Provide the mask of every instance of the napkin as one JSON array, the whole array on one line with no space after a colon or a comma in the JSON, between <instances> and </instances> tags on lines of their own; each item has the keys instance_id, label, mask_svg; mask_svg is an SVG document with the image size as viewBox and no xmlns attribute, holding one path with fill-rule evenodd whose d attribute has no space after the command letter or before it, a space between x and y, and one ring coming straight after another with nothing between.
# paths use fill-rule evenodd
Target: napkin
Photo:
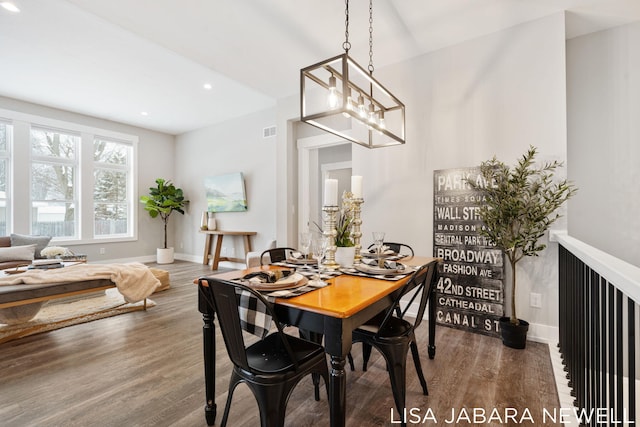
<instances>
[{"instance_id":1,"label":"napkin","mask_svg":"<svg viewBox=\"0 0 640 427\"><path fill-rule=\"evenodd\" d=\"M247 280L252 283L274 283L283 278L287 277L295 272L295 270L271 270L267 271L254 272L249 273L242 277L243 280Z\"/></svg>"},{"instance_id":2,"label":"napkin","mask_svg":"<svg viewBox=\"0 0 640 427\"><path fill-rule=\"evenodd\" d=\"M382 246L381 251L381 253L387 255L392 255L396 253L387 246ZM372 248L367 250L361 251L367 254L377 254L376 248L374 247Z\"/></svg>"},{"instance_id":3,"label":"napkin","mask_svg":"<svg viewBox=\"0 0 640 427\"><path fill-rule=\"evenodd\" d=\"M307 259L304 254L303 254L300 252L294 251L296 252L291 252L290 256L291 256L292 259L299 260L303 260Z\"/></svg>"},{"instance_id":4,"label":"napkin","mask_svg":"<svg viewBox=\"0 0 640 427\"><path fill-rule=\"evenodd\" d=\"M361 259L361 263L369 266L395 270L400 271L405 269L405 265L396 261L386 260L385 259L383 263L379 263L377 259Z\"/></svg>"}]
</instances>

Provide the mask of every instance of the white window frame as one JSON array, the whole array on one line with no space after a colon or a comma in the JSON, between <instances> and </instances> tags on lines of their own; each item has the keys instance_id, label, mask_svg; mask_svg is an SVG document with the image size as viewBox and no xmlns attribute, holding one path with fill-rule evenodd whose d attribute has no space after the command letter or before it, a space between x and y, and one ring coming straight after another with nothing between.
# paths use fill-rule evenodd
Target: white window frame
<instances>
[{"instance_id":1,"label":"white window frame","mask_svg":"<svg viewBox=\"0 0 640 427\"><path fill-rule=\"evenodd\" d=\"M0 118L0 123L8 126L8 132L7 145L5 150L0 150L0 160L5 161L6 165L5 173L7 174L6 179L5 198L4 198L6 209L6 233L8 236L12 223L11 219L12 217L11 213L12 209L9 208L11 205L12 177L11 170L12 172L11 152L11 148L13 144L13 125L12 121L4 118Z\"/></svg>"},{"instance_id":2,"label":"white window frame","mask_svg":"<svg viewBox=\"0 0 640 427\"><path fill-rule=\"evenodd\" d=\"M128 196L132 194L135 188L132 170L132 165L135 161L134 154L134 145L129 141L117 139L97 134L93 136L91 146L92 166L92 178L95 179L94 171L103 170L108 170L121 172L125 172L128 176L126 192ZM123 145L128 146L129 152L126 165L111 164L95 161L94 157L94 145L96 140L101 140ZM128 221L127 228L130 234L134 227L134 223L132 219L133 211L136 211L137 199L127 197L128 213L127 217ZM129 236L119 235L97 235L93 234L94 239L102 241L115 239ZM95 201L92 194L92 215L95 211ZM92 231L92 235L95 231L95 225L93 220L91 223Z\"/></svg>"},{"instance_id":3,"label":"white window frame","mask_svg":"<svg viewBox=\"0 0 640 427\"><path fill-rule=\"evenodd\" d=\"M31 122L30 131L29 149L31 154L29 167L31 179L29 184L33 184L31 171L34 163L43 165L62 166L68 166L72 168L73 172L73 195L71 200L42 200L42 202L62 203L71 202L75 205L74 216L74 234L71 236L55 236L57 241L75 241L79 239L81 222L80 224L81 201L79 196L80 180L80 155L82 148L82 144L81 135L77 132L66 129L47 127ZM31 131L35 129L46 132L52 132L77 137L79 141L74 145L74 158L68 158L34 154L31 142ZM30 212L29 210L30 227L34 220L33 215L34 209L32 196L30 194ZM28 233L35 234L31 228ZM33 187L30 185L28 191Z\"/></svg>"},{"instance_id":4,"label":"white window frame","mask_svg":"<svg viewBox=\"0 0 640 427\"><path fill-rule=\"evenodd\" d=\"M115 242L134 241L138 239L138 211L137 207L138 193L138 149L139 137L137 136L50 118L8 110L0 109L0 117L7 119L13 126L13 140L9 152L9 162L10 176L8 180L12 197L8 199L9 213L8 233L29 234L31 221L30 209L31 205L30 189L31 159L30 127L51 128L81 134L76 187L78 204L77 225L77 235L76 239L62 238L58 239L54 237L52 240L71 245L90 244L101 242ZM94 137L119 141L131 144L130 213L129 217L130 225L128 235L114 237L104 236L94 237L93 212L94 165L93 152ZM26 165L18 168L17 165Z\"/></svg>"}]
</instances>

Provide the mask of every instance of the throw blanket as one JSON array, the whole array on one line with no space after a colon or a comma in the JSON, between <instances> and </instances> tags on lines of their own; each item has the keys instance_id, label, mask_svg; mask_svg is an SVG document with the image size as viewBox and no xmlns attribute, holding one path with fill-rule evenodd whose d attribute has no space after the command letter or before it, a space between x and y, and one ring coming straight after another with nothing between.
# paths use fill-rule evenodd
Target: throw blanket
<instances>
[{"instance_id":1,"label":"throw blanket","mask_svg":"<svg viewBox=\"0 0 640 427\"><path fill-rule=\"evenodd\" d=\"M95 279L108 279L115 283L118 290L128 303L134 303L142 300L149 296L160 286L160 282L144 264L134 262L122 264L79 264L62 268L45 270L33 269L20 274L0 278L0 285L35 284L47 284L90 280Z\"/></svg>"}]
</instances>

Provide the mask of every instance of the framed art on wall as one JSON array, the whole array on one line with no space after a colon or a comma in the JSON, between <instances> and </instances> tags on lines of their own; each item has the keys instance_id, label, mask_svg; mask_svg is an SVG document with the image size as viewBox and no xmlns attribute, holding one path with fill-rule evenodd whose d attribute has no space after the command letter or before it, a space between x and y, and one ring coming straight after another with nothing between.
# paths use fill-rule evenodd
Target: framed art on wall
<instances>
[{"instance_id":1,"label":"framed art on wall","mask_svg":"<svg viewBox=\"0 0 640 427\"><path fill-rule=\"evenodd\" d=\"M211 212L246 212L248 208L243 174L240 172L214 176L205 178L205 184L207 204L207 210Z\"/></svg>"}]
</instances>

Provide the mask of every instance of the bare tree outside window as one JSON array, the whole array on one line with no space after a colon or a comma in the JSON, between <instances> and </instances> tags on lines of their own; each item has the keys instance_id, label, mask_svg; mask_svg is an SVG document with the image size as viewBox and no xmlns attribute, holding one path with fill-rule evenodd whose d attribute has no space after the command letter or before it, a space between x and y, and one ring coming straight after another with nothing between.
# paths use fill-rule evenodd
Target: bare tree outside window
<instances>
[{"instance_id":1,"label":"bare tree outside window","mask_svg":"<svg viewBox=\"0 0 640 427\"><path fill-rule=\"evenodd\" d=\"M80 139L79 135L68 134L55 130L31 128L31 150L32 154L31 183L32 216L31 221L33 234L61 237L76 237L76 214L76 191L77 152Z\"/></svg>"},{"instance_id":2,"label":"bare tree outside window","mask_svg":"<svg viewBox=\"0 0 640 427\"><path fill-rule=\"evenodd\" d=\"M95 163L94 180L94 232L95 236L112 235L126 235L128 231L128 223L130 207L129 200L129 183L130 175L128 166L131 155L131 147L127 144L96 138L94 142L94 159Z\"/></svg>"}]
</instances>

